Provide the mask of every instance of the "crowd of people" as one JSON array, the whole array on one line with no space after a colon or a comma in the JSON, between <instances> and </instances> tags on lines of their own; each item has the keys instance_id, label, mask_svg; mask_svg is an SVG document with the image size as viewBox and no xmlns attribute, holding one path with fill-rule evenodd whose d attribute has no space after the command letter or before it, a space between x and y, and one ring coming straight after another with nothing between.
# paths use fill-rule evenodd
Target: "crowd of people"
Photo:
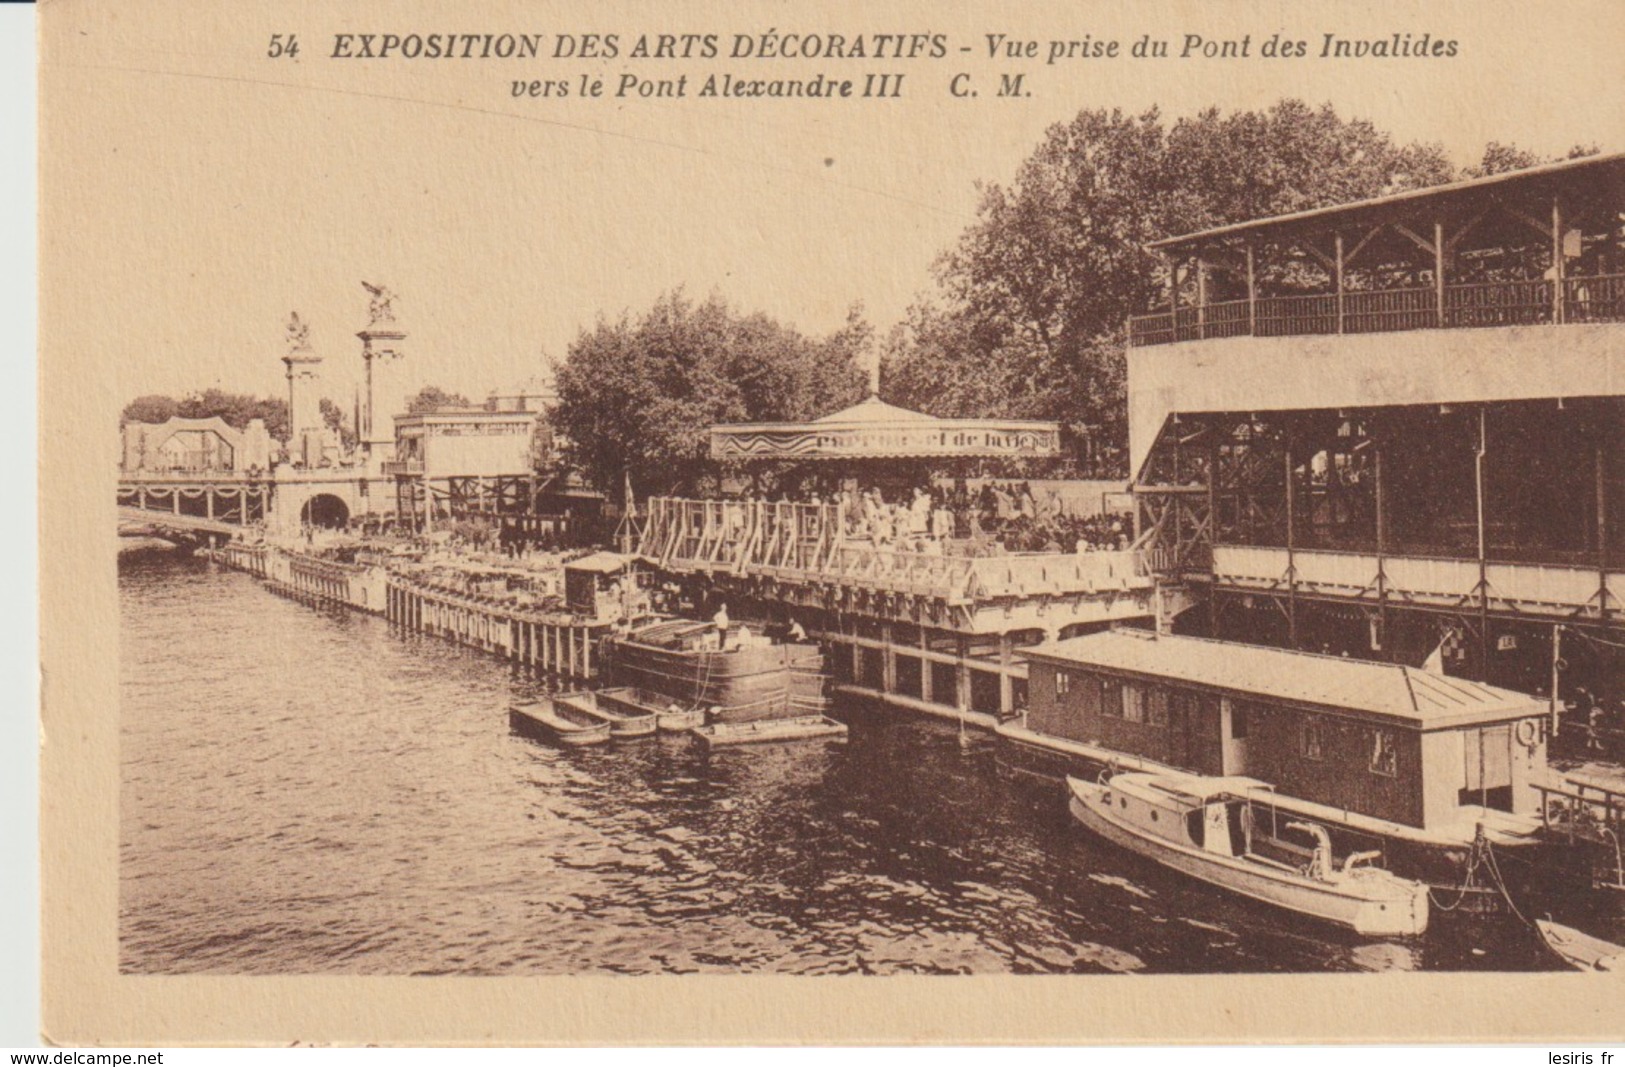
<instances>
[{"instance_id":1,"label":"crowd of people","mask_svg":"<svg viewBox=\"0 0 1625 1067\"><path fill-rule=\"evenodd\" d=\"M1079 514L1069 508L1055 486L1036 494L1030 482L986 482L973 491L962 478L950 488L935 483L889 493L878 487L844 489L831 494L805 493L791 502L838 506L845 538L893 550L937 554L953 551L958 554L1118 551L1129 548L1133 538L1133 518L1127 511Z\"/></svg>"}]
</instances>

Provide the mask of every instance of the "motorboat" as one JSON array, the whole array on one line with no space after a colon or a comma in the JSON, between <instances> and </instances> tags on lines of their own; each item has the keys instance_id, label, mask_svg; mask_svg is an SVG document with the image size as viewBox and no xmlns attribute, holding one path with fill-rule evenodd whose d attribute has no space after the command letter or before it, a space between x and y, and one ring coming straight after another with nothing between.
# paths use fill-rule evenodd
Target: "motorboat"
<instances>
[{"instance_id":1,"label":"motorboat","mask_svg":"<svg viewBox=\"0 0 1625 1067\"><path fill-rule=\"evenodd\" d=\"M1365 936L1414 936L1425 932L1429 915L1428 887L1372 865L1381 853L1357 852L1336 863L1327 829L1311 821L1287 821L1280 830L1300 835L1309 845L1279 841L1307 860L1300 864L1254 851L1254 797L1270 788L1259 780L1237 777L1208 777L1178 773L1120 773L1101 783L1068 778L1071 813L1088 829L1112 843L1205 882L1278 907L1337 924Z\"/></svg>"}]
</instances>

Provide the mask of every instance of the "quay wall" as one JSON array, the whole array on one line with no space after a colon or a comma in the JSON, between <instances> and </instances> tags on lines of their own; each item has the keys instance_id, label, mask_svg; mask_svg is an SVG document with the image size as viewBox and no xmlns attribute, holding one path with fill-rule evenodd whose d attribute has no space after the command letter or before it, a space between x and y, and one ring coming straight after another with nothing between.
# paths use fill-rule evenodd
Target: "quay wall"
<instances>
[{"instance_id":1,"label":"quay wall","mask_svg":"<svg viewBox=\"0 0 1625 1067\"><path fill-rule=\"evenodd\" d=\"M217 562L264 579L270 591L313 606L343 608L381 616L404 631L440 638L514 662L523 668L580 680L592 680L600 673L598 642L610 630L610 621L535 609L515 596L472 593L435 578L411 574L379 557L344 563L269 544L229 543L209 552Z\"/></svg>"}]
</instances>

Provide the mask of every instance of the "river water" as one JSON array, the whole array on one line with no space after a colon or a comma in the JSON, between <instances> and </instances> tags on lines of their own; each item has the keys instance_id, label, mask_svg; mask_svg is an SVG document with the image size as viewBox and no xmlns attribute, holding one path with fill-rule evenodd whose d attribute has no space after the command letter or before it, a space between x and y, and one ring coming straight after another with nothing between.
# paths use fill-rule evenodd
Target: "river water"
<instances>
[{"instance_id":1,"label":"river water","mask_svg":"<svg viewBox=\"0 0 1625 1067\"><path fill-rule=\"evenodd\" d=\"M690 739L665 737L579 750L558 749L509 732L507 703L546 688L501 661L430 638L402 635L377 618L313 609L273 595L256 579L170 552L121 560L121 966L126 972L246 974L1047 973L1520 969L1546 965L1524 938L1492 936L1478 923L1438 923L1424 940L1368 941L1215 892L1092 839L1067 817L1061 787L999 774L991 739L937 721L849 708L850 741L736 748L708 755Z\"/></svg>"}]
</instances>

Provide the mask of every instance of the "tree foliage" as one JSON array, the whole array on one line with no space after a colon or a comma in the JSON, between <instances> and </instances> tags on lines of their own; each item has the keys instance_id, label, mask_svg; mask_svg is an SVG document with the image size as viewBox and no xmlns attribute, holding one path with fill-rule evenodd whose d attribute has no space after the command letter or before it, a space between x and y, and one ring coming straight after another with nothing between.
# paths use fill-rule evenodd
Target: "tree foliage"
<instances>
[{"instance_id":1,"label":"tree foliage","mask_svg":"<svg viewBox=\"0 0 1625 1067\"><path fill-rule=\"evenodd\" d=\"M556 376L559 400L552 422L560 437L562 458L601 490L618 493L628 473L638 493L691 491L707 468L708 427L716 423L810 419L854 402L862 397L864 376L856 360L871 345L871 330L856 306L843 327L826 338L810 338L762 313L738 314L718 295L697 304L678 291L664 295L643 314L602 321L576 338Z\"/></svg>"},{"instance_id":2,"label":"tree foliage","mask_svg":"<svg viewBox=\"0 0 1625 1067\"><path fill-rule=\"evenodd\" d=\"M121 413L121 426L131 422L161 423L172 417L199 419L218 417L235 429L244 429L254 418L263 419L270 436L275 439L285 439L288 432L289 418L287 400L279 398L256 397L246 394L229 393L217 388L210 388L201 392L189 394L179 400L160 394L143 395L130 402Z\"/></svg>"},{"instance_id":3,"label":"tree foliage","mask_svg":"<svg viewBox=\"0 0 1625 1067\"><path fill-rule=\"evenodd\" d=\"M443 409L473 406L471 401L461 394L447 391L436 385L426 385L414 396L409 399L407 409L411 414L430 413Z\"/></svg>"},{"instance_id":4,"label":"tree foliage","mask_svg":"<svg viewBox=\"0 0 1625 1067\"><path fill-rule=\"evenodd\" d=\"M1492 141L1487 144L1479 162L1465 171L1463 177L1472 178L1481 177L1523 169L1563 159L1575 159L1597 154L1599 150L1596 145L1574 145L1564 157L1550 158L1519 148L1515 145Z\"/></svg>"},{"instance_id":5,"label":"tree foliage","mask_svg":"<svg viewBox=\"0 0 1625 1067\"><path fill-rule=\"evenodd\" d=\"M1116 110L1087 110L1052 128L1008 185L984 185L977 219L937 264L938 295L917 304L887 339L885 393L890 400L941 415L1043 417L1064 422L1089 472L1125 477L1126 411L1123 327L1128 316L1148 309L1164 290L1165 268L1144 246L1160 237L1447 181L1456 176L1439 146L1398 144L1368 121L1343 119L1329 105L1317 109L1286 99L1264 111L1224 114L1214 108L1168 124L1156 108L1135 116Z\"/></svg>"},{"instance_id":6,"label":"tree foliage","mask_svg":"<svg viewBox=\"0 0 1625 1067\"><path fill-rule=\"evenodd\" d=\"M358 435L350 417L337 403L323 396L318 404L325 427L335 431L339 436L343 449L349 450L354 448L358 440Z\"/></svg>"}]
</instances>

